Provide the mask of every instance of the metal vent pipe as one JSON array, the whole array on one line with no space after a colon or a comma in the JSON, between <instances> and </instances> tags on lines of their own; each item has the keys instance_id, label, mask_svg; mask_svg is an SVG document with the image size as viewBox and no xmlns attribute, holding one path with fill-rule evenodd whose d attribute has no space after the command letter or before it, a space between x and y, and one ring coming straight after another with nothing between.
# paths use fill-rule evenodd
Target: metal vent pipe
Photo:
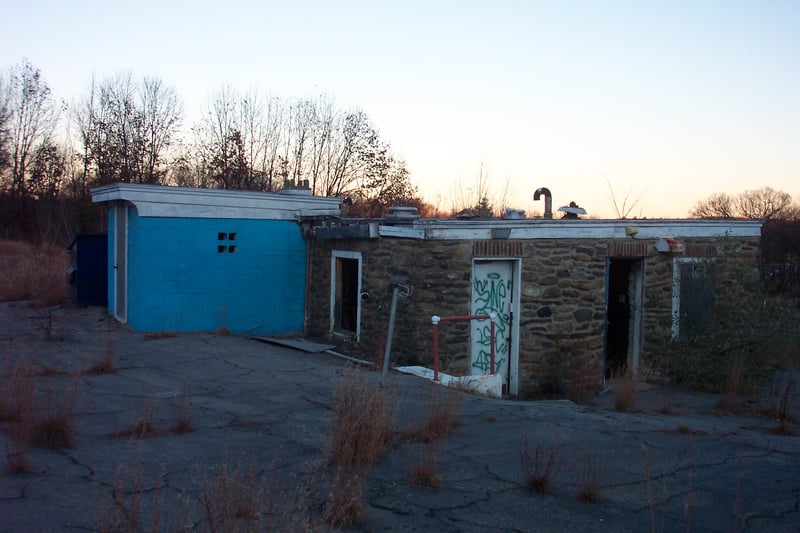
<instances>
[{"instance_id":1,"label":"metal vent pipe","mask_svg":"<svg viewBox=\"0 0 800 533\"><path fill-rule=\"evenodd\" d=\"M545 204L544 219L553 219L552 206L552 197L551 193L549 189L545 187L539 187L535 192L533 197L534 201L538 201L544 194Z\"/></svg>"}]
</instances>

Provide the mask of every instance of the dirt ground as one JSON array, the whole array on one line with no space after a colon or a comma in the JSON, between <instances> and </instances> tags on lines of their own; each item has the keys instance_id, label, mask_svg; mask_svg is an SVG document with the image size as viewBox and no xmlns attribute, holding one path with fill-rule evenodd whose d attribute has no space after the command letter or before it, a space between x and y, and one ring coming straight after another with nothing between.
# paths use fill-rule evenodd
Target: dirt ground
<instances>
[{"instance_id":1,"label":"dirt ground","mask_svg":"<svg viewBox=\"0 0 800 533\"><path fill-rule=\"evenodd\" d=\"M74 437L69 446L52 449L21 443L12 420L0 421L0 443L4 458L0 470L0 531L200 531L332 529L322 518L339 490L324 457L330 445L335 387L353 371L350 363L327 353L307 353L238 336L205 333L147 337L110 320L102 308L56 308L51 317L21 304L0 304L1 399L6 402L14 389L13 364L25 360L33 366L37 410L51 413L72 402ZM776 433L777 420L762 416L727 414L719 410L718 396L677 389L655 389L640 392L635 413L614 411L612 392L597 396L592 407L564 401L515 401L462 395L455 428L446 438L429 444L396 438L385 458L351 481L363 513L363 522L348 528L355 531L800 531L800 437ZM393 372L385 385L395 402L395 436L427 420L437 401L454 393L421 378ZM539 474L553 456L547 492L528 491L520 457L526 440L534 458L539 450ZM787 372L779 382L794 383L787 407L796 416L800 406L800 376ZM424 466L439 485L425 488L411 481ZM12 472L12 464L24 455L28 471ZM365 371L366 382L376 384L381 374ZM113 373L98 363L113 361Z\"/></svg>"}]
</instances>

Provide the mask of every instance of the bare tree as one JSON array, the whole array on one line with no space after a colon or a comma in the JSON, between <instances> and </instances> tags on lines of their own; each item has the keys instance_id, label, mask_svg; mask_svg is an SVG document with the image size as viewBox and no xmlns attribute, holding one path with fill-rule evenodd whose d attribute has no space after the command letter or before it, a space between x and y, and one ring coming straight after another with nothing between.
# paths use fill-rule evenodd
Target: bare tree
<instances>
[{"instance_id":1,"label":"bare tree","mask_svg":"<svg viewBox=\"0 0 800 533\"><path fill-rule=\"evenodd\" d=\"M767 220L775 217L791 205L791 195L785 192L775 190L770 187L763 187L763 188L752 190L747 190L738 195L736 199L736 204L739 214L746 218Z\"/></svg>"},{"instance_id":2,"label":"bare tree","mask_svg":"<svg viewBox=\"0 0 800 533\"><path fill-rule=\"evenodd\" d=\"M789 206L781 212L780 217L788 221L800 221L800 201L795 201Z\"/></svg>"},{"instance_id":3,"label":"bare tree","mask_svg":"<svg viewBox=\"0 0 800 533\"><path fill-rule=\"evenodd\" d=\"M167 151L177 136L181 121L182 107L174 89L164 85L160 79L147 77L137 82L130 73L124 73L98 83L92 82L88 96L75 108L74 119L83 145L84 183L105 184L115 182L156 184L163 183L166 175Z\"/></svg>"},{"instance_id":4,"label":"bare tree","mask_svg":"<svg viewBox=\"0 0 800 533\"><path fill-rule=\"evenodd\" d=\"M28 181L28 193L41 200L55 200L59 195L66 172L67 162L67 155L63 149L51 142L47 141L37 147L33 158Z\"/></svg>"},{"instance_id":5,"label":"bare tree","mask_svg":"<svg viewBox=\"0 0 800 533\"><path fill-rule=\"evenodd\" d=\"M706 199L697 202L690 212L690 216L695 218L714 219L727 219L735 217L734 198L726 193L714 193Z\"/></svg>"},{"instance_id":6,"label":"bare tree","mask_svg":"<svg viewBox=\"0 0 800 533\"><path fill-rule=\"evenodd\" d=\"M9 166L11 158L11 129L10 92L8 83L2 73L0 73L0 176L2 176L6 168Z\"/></svg>"},{"instance_id":7,"label":"bare tree","mask_svg":"<svg viewBox=\"0 0 800 533\"><path fill-rule=\"evenodd\" d=\"M12 197L18 198L27 194L27 171L37 147L49 141L57 125L59 117L59 110L51 94L50 88L42 78L40 70L36 68L26 59L21 64L12 68L7 87L7 94L2 98L6 103L6 109L10 150L10 164L11 170L9 187Z\"/></svg>"},{"instance_id":8,"label":"bare tree","mask_svg":"<svg viewBox=\"0 0 800 533\"><path fill-rule=\"evenodd\" d=\"M139 180L143 183L161 183L165 172L162 168L166 153L176 136L182 120L182 105L173 87L165 86L159 78L145 77L142 81L140 87L140 99L139 103L141 116L139 138L142 145L140 152L142 160L141 165L141 174Z\"/></svg>"},{"instance_id":9,"label":"bare tree","mask_svg":"<svg viewBox=\"0 0 800 533\"><path fill-rule=\"evenodd\" d=\"M213 96L204 117L194 130L197 153L209 182L214 183L217 187L225 189L247 189L250 184L250 171L241 127L240 112L241 98L229 87L224 87Z\"/></svg>"}]
</instances>

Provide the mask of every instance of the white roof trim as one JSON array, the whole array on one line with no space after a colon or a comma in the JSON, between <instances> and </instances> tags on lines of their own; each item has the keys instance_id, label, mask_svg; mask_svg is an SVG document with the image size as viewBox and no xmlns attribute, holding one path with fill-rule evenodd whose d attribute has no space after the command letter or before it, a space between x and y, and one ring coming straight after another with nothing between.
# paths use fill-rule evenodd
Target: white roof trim
<instances>
[{"instance_id":1,"label":"white roof trim","mask_svg":"<svg viewBox=\"0 0 800 533\"><path fill-rule=\"evenodd\" d=\"M390 226L380 225L378 228L378 235L382 237L392 237L418 239L425 239L426 236L424 228L417 228L409 226Z\"/></svg>"},{"instance_id":2,"label":"white roof trim","mask_svg":"<svg viewBox=\"0 0 800 533\"><path fill-rule=\"evenodd\" d=\"M307 195L292 195L276 193L270 193L146 185L120 183L91 189L93 203L124 201L134 204L140 217L210 218L296 220L302 217L317 216L340 216L340 199L335 197L322 197Z\"/></svg>"},{"instance_id":3,"label":"white roof trim","mask_svg":"<svg viewBox=\"0 0 800 533\"><path fill-rule=\"evenodd\" d=\"M470 240L493 239L493 230L503 229L510 231L506 239L543 239L562 238L585 239L628 239L626 228L635 228L636 232L634 239L655 239L667 236L679 238L687 238L760 237L763 222L759 220L712 220L690 219L630 220L545 220L537 219L506 221L456 221L426 220L422 219L413 224L416 229L424 229L426 239L445 240Z\"/></svg>"}]
</instances>

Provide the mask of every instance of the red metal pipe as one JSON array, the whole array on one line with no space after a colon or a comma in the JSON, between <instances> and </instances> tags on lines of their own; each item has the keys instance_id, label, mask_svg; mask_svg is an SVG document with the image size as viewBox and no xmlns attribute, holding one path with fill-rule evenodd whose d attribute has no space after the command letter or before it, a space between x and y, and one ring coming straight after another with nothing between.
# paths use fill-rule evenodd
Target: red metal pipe
<instances>
[{"instance_id":1,"label":"red metal pipe","mask_svg":"<svg viewBox=\"0 0 800 533\"><path fill-rule=\"evenodd\" d=\"M490 374L493 375L495 374L495 324L493 319L492 321L490 316L490 338L491 336L490 345L491 345L490 352L490 359L491 369Z\"/></svg>"}]
</instances>

